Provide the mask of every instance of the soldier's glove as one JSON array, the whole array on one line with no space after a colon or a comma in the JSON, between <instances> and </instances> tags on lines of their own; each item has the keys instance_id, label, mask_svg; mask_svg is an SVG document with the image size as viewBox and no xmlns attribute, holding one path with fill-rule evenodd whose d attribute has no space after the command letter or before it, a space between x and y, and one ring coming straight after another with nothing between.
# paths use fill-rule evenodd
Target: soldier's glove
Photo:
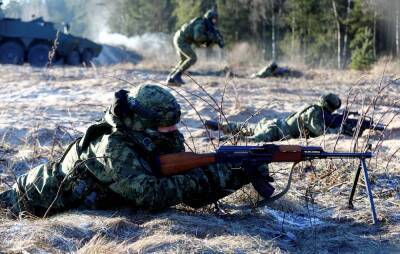
<instances>
[{"instance_id":1,"label":"soldier's glove","mask_svg":"<svg viewBox=\"0 0 400 254\"><path fill-rule=\"evenodd\" d=\"M119 117L123 117L129 114L130 111L128 101L128 97L129 91L122 89L115 93L115 95L114 100L111 107L111 113L115 116L121 118Z\"/></svg>"},{"instance_id":2,"label":"soldier's glove","mask_svg":"<svg viewBox=\"0 0 400 254\"><path fill-rule=\"evenodd\" d=\"M221 37L218 41L218 44L221 49L224 48L224 41Z\"/></svg>"},{"instance_id":3,"label":"soldier's glove","mask_svg":"<svg viewBox=\"0 0 400 254\"><path fill-rule=\"evenodd\" d=\"M342 130L342 134L349 136L353 136L354 134L354 127L349 124L346 124L346 122L343 126Z\"/></svg>"},{"instance_id":4,"label":"soldier's glove","mask_svg":"<svg viewBox=\"0 0 400 254\"><path fill-rule=\"evenodd\" d=\"M210 47L213 43L213 41L209 40L205 42L204 45L206 47Z\"/></svg>"},{"instance_id":5,"label":"soldier's glove","mask_svg":"<svg viewBox=\"0 0 400 254\"><path fill-rule=\"evenodd\" d=\"M270 176L269 175L268 170L268 166L265 164L260 165L257 161L256 163L249 161L246 162L244 162L242 166L251 183L257 192L266 199L270 198L272 195L275 189L275 188L269 183L274 181L274 179Z\"/></svg>"}]
</instances>

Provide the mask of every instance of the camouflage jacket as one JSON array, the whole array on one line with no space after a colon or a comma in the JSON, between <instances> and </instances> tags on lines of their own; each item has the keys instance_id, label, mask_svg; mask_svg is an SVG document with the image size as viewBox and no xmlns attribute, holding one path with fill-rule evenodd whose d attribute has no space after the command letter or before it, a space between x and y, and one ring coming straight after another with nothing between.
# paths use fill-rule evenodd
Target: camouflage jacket
<instances>
[{"instance_id":1,"label":"camouflage jacket","mask_svg":"<svg viewBox=\"0 0 400 254\"><path fill-rule=\"evenodd\" d=\"M328 119L330 119L332 114L324 109L318 104L314 104L306 107L302 110L292 114L285 119L289 132L291 137L296 138L301 136L306 137L316 137L320 136L324 134L337 133L338 131L337 129L329 128L326 123L329 123Z\"/></svg>"},{"instance_id":2,"label":"camouflage jacket","mask_svg":"<svg viewBox=\"0 0 400 254\"><path fill-rule=\"evenodd\" d=\"M178 41L181 43L194 44L199 47L204 45L209 46L212 44L220 42L218 36L208 29L208 26L205 19L201 17L198 17L183 25L180 30L177 31L178 35Z\"/></svg>"}]
</instances>

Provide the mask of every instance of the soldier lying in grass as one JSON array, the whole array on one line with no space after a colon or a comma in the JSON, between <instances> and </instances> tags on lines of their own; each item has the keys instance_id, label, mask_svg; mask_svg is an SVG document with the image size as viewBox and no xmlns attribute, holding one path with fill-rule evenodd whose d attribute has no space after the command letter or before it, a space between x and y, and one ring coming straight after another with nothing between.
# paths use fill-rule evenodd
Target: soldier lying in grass
<instances>
[{"instance_id":1,"label":"soldier lying in grass","mask_svg":"<svg viewBox=\"0 0 400 254\"><path fill-rule=\"evenodd\" d=\"M118 206L127 206L137 209L156 210L182 203L195 207L199 207L214 202L238 189L250 181L243 170L229 163L214 164L172 176L162 176L158 170L157 159L159 155L184 151L184 137L176 127L181 115L180 106L169 91L156 85L143 84L130 93L124 90L117 92L114 102L106 112L103 120L90 126L82 137L71 143L60 160L37 166L19 177L12 188L0 194L0 206L8 210L10 215L18 216L20 212L28 212L38 216L48 215L74 208L92 209L103 208L114 208Z\"/></svg>"},{"instance_id":2,"label":"soldier lying in grass","mask_svg":"<svg viewBox=\"0 0 400 254\"><path fill-rule=\"evenodd\" d=\"M299 111L292 114L286 118L278 119L272 121L265 118L253 126L242 122L231 122L227 124L223 124L218 126L215 122L207 121L206 126L211 129L218 130L218 129L222 130L224 134L231 134L236 135L239 137L245 137L248 141L261 142L270 142L294 138L305 137L316 137L324 134L337 133L340 131L340 127L341 121L331 124L334 122L333 114L341 105L341 99L336 95L331 93L320 97L317 103L309 105Z\"/></svg>"}]
</instances>

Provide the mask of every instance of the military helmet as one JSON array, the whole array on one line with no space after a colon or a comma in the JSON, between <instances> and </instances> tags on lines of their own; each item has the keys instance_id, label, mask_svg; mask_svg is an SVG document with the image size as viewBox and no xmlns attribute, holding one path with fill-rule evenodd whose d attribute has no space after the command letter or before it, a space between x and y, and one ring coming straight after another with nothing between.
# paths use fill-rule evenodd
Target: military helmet
<instances>
[{"instance_id":1,"label":"military helmet","mask_svg":"<svg viewBox=\"0 0 400 254\"><path fill-rule=\"evenodd\" d=\"M154 84L142 84L129 93L128 100L129 113L127 115L123 120L126 126L130 127L130 129L140 131L150 128L151 129L155 129L159 127L166 127L174 125L180 121L181 111L180 106L173 95L166 89Z\"/></svg>"},{"instance_id":2,"label":"military helmet","mask_svg":"<svg viewBox=\"0 0 400 254\"><path fill-rule=\"evenodd\" d=\"M341 107L341 101L339 97L336 94L330 93L320 97L320 102L321 106L331 112L333 112Z\"/></svg>"},{"instance_id":3,"label":"military helmet","mask_svg":"<svg viewBox=\"0 0 400 254\"><path fill-rule=\"evenodd\" d=\"M269 64L270 69L274 71L275 70L278 68L278 64L277 66L276 62L271 62L270 66Z\"/></svg>"},{"instance_id":4,"label":"military helmet","mask_svg":"<svg viewBox=\"0 0 400 254\"><path fill-rule=\"evenodd\" d=\"M211 9L209 10L204 14L204 18L208 19L210 21L213 19L218 19L218 14L216 10L215 9Z\"/></svg>"}]
</instances>

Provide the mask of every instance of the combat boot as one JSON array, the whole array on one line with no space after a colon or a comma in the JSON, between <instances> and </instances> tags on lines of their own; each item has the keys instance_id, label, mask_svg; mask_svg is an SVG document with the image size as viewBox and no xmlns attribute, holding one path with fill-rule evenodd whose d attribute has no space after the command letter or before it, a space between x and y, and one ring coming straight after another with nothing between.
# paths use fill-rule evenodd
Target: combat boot
<instances>
[{"instance_id":1,"label":"combat boot","mask_svg":"<svg viewBox=\"0 0 400 254\"><path fill-rule=\"evenodd\" d=\"M9 218L16 218L20 211L20 207L18 201L17 195L15 191L16 190L11 189L0 193L0 213L4 214Z\"/></svg>"},{"instance_id":2,"label":"combat boot","mask_svg":"<svg viewBox=\"0 0 400 254\"><path fill-rule=\"evenodd\" d=\"M179 84L181 85L186 83L182 80L182 72L178 72L174 77L175 81Z\"/></svg>"},{"instance_id":3,"label":"combat boot","mask_svg":"<svg viewBox=\"0 0 400 254\"><path fill-rule=\"evenodd\" d=\"M167 78L167 85L170 86L180 86L186 83L182 80L181 76L181 72L177 72L179 73L176 73L172 75Z\"/></svg>"}]
</instances>

